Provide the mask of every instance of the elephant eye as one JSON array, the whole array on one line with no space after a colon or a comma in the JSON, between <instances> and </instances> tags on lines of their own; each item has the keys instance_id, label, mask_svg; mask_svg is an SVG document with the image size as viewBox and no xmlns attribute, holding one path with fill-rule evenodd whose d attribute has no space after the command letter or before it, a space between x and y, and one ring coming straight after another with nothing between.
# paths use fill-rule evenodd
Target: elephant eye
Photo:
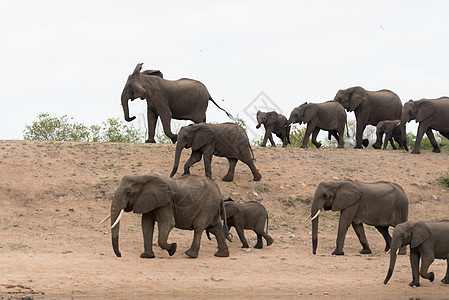
<instances>
[{"instance_id":1,"label":"elephant eye","mask_svg":"<svg viewBox=\"0 0 449 300\"><path fill-rule=\"evenodd\" d=\"M323 198L327 198L328 196L325 192L323 195Z\"/></svg>"}]
</instances>

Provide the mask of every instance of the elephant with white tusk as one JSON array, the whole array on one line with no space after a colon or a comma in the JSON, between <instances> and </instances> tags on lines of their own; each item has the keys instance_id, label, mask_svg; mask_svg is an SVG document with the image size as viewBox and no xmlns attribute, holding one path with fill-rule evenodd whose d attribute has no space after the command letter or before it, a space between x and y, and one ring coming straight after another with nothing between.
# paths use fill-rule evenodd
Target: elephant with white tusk
<instances>
[{"instance_id":1,"label":"elephant with white tusk","mask_svg":"<svg viewBox=\"0 0 449 300\"><path fill-rule=\"evenodd\" d=\"M117 256L122 257L119 248L119 234L120 220L125 212L142 213L142 228L144 240L144 250L140 258L154 258L153 245L153 232L156 221L158 225L158 243L161 248L167 250L170 257L176 252L177 244L167 242L168 236L173 227L181 229L194 231L194 237L191 247L185 252L189 257L196 258L199 252L202 233L206 229L217 237L218 249L214 256L227 257L229 254L225 239L225 233L220 218L220 212L224 210L224 206L218 186L210 178L194 175L190 175L175 179L166 178L153 174L147 175L136 175L123 177L111 203L111 214L103 222L111 217L111 230L113 250Z\"/></svg>"},{"instance_id":2,"label":"elephant with white tusk","mask_svg":"<svg viewBox=\"0 0 449 300\"><path fill-rule=\"evenodd\" d=\"M372 253L364 232L363 223L374 226L381 233L385 240L386 244L385 251L390 250L391 237L388 232L388 227L396 225L406 221L408 217L408 200L401 186L394 183L383 181L370 183L348 180L341 181L321 182L316 189L312 205L310 217L312 221L312 240L313 254L316 254L318 239L318 217L321 209L336 211L340 211L340 216L337 236L336 247L332 254L335 255L344 255L343 249L345 236L350 225L353 227L363 248L360 252L362 254L368 254ZM401 253L405 254L405 248L403 248Z\"/></svg>"}]
</instances>

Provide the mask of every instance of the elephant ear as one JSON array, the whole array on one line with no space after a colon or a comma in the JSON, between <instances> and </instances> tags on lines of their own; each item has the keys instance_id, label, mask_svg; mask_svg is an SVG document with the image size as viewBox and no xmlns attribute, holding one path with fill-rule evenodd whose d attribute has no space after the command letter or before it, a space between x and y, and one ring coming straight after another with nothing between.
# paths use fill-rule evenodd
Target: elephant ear
<instances>
[{"instance_id":1,"label":"elephant ear","mask_svg":"<svg viewBox=\"0 0 449 300\"><path fill-rule=\"evenodd\" d=\"M158 70L144 70L146 71L142 71L141 74L148 75L157 76L163 78L163 74Z\"/></svg>"},{"instance_id":2,"label":"elephant ear","mask_svg":"<svg viewBox=\"0 0 449 300\"><path fill-rule=\"evenodd\" d=\"M140 193L137 197L133 207L133 212L138 213L146 213L151 211L159 207L166 205L170 203L171 199L170 195L171 189L167 181L156 175L146 175L140 177L139 182L136 182L136 184L141 184L142 188Z\"/></svg>"},{"instance_id":3,"label":"elephant ear","mask_svg":"<svg viewBox=\"0 0 449 300\"><path fill-rule=\"evenodd\" d=\"M429 118L434 114L435 108L432 102L420 102L418 106L418 110L416 116L416 122L421 122Z\"/></svg>"},{"instance_id":4,"label":"elephant ear","mask_svg":"<svg viewBox=\"0 0 449 300\"><path fill-rule=\"evenodd\" d=\"M365 99L366 101L366 91L362 88L358 87L353 90L350 101L349 111L354 111Z\"/></svg>"},{"instance_id":5,"label":"elephant ear","mask_svg":"<svg viewBox=\"0 0 449 300\"><path fill-rule=\"evenodd\" d=\"M143 63L139 63L135 68L134 72L133 70L133 75L138 74L140 74L140 72L142 68Z\"/></svg>"},{"instance_id":6,"label":"elephant ear","mask_svg":"<svg viewBox=\"0 0 449 300\"><path fill-rule=\"evenodd\" d=\"M431 232L429 228L425 223L421 221L417 221L414 225L413 227L413 231L411 241L410 247L412 248L416 248L417 247L431 236Z\"/></svg>"},{"instance_id":7,"label":"elephant ear","mask_svg":"<svg viewBox=\"0 0 449 300\"><path fill-rule=\"evenodd\" d=\"M304 117L303 121L304 123L308 123L317 115L318 111L318 105L312 103L307 105L304 111Z\"/></svg>"},{"instance_id":8,"label":"elephant ear","mask_svg":"<svg viewBox=\"0 0 449 300\"><path fill-rule=\"evenodd\" d=\"M212 142L214 135L213 131L211 130L209 126L204 123L200 124L194 125L191 127L195 126L197 127L194 133L192 140L192 147L191 145L192 150L197 150L209 143Z\"/></svg>"},{"instance_id":9,"label":"elephant ear","mask_svg":"<svg viewBox=\"0 0 449 300\"><path fill-rule=\"evenodd\" d=\"M224 202L226 213L226 218L229 218L239 213L240 211L240 210L237 204L233 201L226 201Z\"/></svg>"},{"instance_id":10,"label":"elephant ear","mask_svg":"<svg viewBox=\"0 0 449 300\"><path fill-rule=\"evenodd\" d=\"M340 211L352 205L357 202L360 198L362 194L361 190L351 181L346 181L348 182L344 182L336 189L335 198L332 204L332 211Z\"/></svg>"},{"instance_id":11,"label":"elephant ear","mask_svg":"<svg viewBox=\"0 0 449 300\"><path fill-rule=\"evenodd\" d=\"M268 126L273 124L277 121L278 115L276 112L272 111L273 112L269 112L267 118L266 125Z\"/></svg>"}]
</instances>

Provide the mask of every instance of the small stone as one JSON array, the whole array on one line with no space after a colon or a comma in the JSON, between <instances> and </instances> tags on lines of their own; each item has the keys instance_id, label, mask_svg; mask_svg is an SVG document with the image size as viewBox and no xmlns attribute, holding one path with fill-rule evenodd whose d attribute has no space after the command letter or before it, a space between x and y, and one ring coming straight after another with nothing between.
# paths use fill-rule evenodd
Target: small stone
<instances>
[{"instance_id":1,"label":"small stone","mask_svg":"<svg viewBox=\"0 0 449 300\"><path fill-rule=\"evenodd\" d=\"M215 281L224 281L226 280L224 276L219 274L213 274L211 277L212 280Z\"/></svg>"},{"instance_id":2,"label":"small stone","mask_svg":"<svg viewBox=\"0 0 449 300\"><path fill-rule=\"evenodd\" d=\"M253 192L253 195L257 197L260 195L256 192Z\"/></svg>"},{"instance_id":3,"label":"small stone","mask_svg":"<svg viewBox=\"0 0 449 300\"><path fill-rule=\"evenodd\" d=\"M437 200L438 199L436 195L431 195L431 197L435 200Z\"/></svg>"}]
</instances>

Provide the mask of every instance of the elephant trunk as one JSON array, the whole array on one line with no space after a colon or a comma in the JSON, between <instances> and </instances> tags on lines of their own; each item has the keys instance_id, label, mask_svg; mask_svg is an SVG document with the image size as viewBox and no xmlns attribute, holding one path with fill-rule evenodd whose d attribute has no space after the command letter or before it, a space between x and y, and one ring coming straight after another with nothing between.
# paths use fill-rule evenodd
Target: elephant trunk
<instances>
[{"instance_id":1,"label":"elephant trunk","mask_svg":"<svg viewBox=\"0 0 449 300\"><path fill-rule=\"evenodd\" d=\"M316 254L317 247L318 241L318 218L320 208L316 205L315 206L315 201L312 206L311 215L310 215L312 218L312 244L313 254Z\"/></svg>"},{"instance_id":2,"label":"elephant trunk","mask_svg":"<svg viewBox=\"0 0 449 300\"><path fill-rule=\"evenodd\" d=\"M176 147L175 158L173 167L172 171L170 175L170 177L172 177L176 174L179 164L181 153L184 147L184 145L179 142L178 142Z\"/></svg>"},{"instance_id":3,"label":"elephant trunk","mask_svg":"<svg viewBox=\"0 0 449 300\"><path fill-rule=\"evenodd\" d=\"M132 121L136 118L135 116L131 117L129 117L129 112L128 101L130 98L128 95L127 89L125 88L122 93L121 100L122 108L123 106L124 116L125 120L129 122Z\"/></svg>"},{"instance_id":4,"label":"elephant trunk","mask_svg":"<svg viewBox=\"0 0 449 300\"><path fill-rule=\"evenodd\" d=\"M397 255L397 249L399 249L395 247L391 247L390 252L390 263L387 275L384 281L384 284L387 284L391 277L392 276L396 261Z\"/></svg>"},{"instance_id":5,"label":"elephant trunk","mask_svg":"<svg viewBox=\"0 0 449 300\"><path fill-rule=\"evenodd\" d=\"M401 135L401 141L403 146L406 151L409 151L407 144L406 126L407 121L406 116L402 116L401 121L399 127L400 125Z\"/></svg>"},{"instance_id":6,"label":"elephant trunk","mask_svg":"<svg viewBox=\"0 0 449 300\"><path fill-rule=\"evenodd\" d=\"M113 250L117 257L121 257L121 254L119 250L119 233L120 223L118 222L111 230L112 244ZM113 226L119 217L121 210L116 202L117 201L115 197L111 206L111 226Z\"/></svg>"}]
</instances>

